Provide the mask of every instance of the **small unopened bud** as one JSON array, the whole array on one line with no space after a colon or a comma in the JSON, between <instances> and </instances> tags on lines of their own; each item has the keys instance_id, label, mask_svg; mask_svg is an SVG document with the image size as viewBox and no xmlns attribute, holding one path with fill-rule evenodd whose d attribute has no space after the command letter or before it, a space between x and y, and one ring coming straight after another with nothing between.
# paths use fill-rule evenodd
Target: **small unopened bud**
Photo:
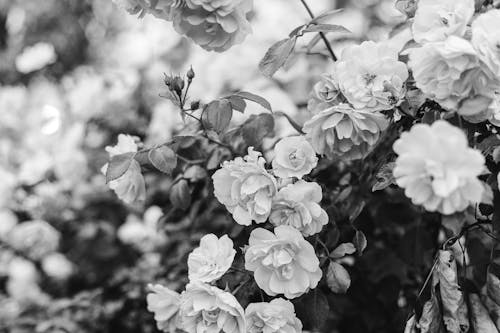
<instances>
[{"instance_id":1,"label":"small unopened bud","mask_svg":"<svg viewBox=\"0 0 500 333\"><path fill-rule=\"evenodd\" d=\"M164 82L166 86L170 87L172 83L172 77L168 75L164 74L165 78L164 76Z\"/></svg>"},{"instance_id":2,"label":"small unopened bud","mask_svg":"<svg viewBox=\"0 0 500 333\"><path fill-rule=\"evenodd\" d=\"M190 109L193 110L197 110L199 108L200 104L200 102L198 101L193 101L192 103L191 101Z\"/></svg>"},{"instance_id":3,"label":"small unopened bud","mask_svg":"<svg viewBox=\"0 0 500 333\"><path fill-rule=\"evenodd\" d=\"M190 83L195 76L195 73L192 67L188 70L188 71L186 75L187 75L188 80Z\"/></svg>"},{"instance_id":4,"label":"small unopened bud","mask_svg":"<svg viewBox=\"0 0 500 333\"><path fill-rule=\"evenodd\" d=\"M179 95L181 94L185 84L183 79L177 76L173 79L171 86L170 85L170 89L174 91Z\"/></svg>"}]
</instances>

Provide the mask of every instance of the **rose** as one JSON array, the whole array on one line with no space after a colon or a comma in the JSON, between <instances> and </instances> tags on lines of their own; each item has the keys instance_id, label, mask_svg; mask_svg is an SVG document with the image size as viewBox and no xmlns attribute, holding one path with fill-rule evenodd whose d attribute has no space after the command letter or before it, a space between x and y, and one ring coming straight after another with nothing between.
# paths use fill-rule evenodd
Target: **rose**
<instances>
[{"instance_id":1,"label":"rose","mask_svg":"<svg viewBox=\"0 0 500 333\"><path fill-rule=\"evenodd\" d=\"M336 80L334 75L323 75L319 81L314 85L313 90L309 99L308 104L308 109L311 113L315 114L321 110L325 109L331 106L341 103L342 99L342 95L337 81Z\"/></svg>"},{"instance_id":2,"label":"rose","mask_svg":"<svg viewBox=\"0 0 500 333\"><path fill-rule=\"evenodd\" d=\"M310 236L321 231L322 227L328 223L328 216L319 204L322 198L322 191L320 186L316 183L312 183L299 180L298 182L288 185L280 190L273 202L271 213L269 219L274 226L285 225L291 226L300 231L305 236Z\"/></svg>"},{"instance_id":3,"label":"rose","mask_svg":"<svg viewBox=\"0 0 500 333\"><path fill-rule=\"evenodd\" d=\"M287 178L294 177L301 178L305 175L310 173L315 166L317 165L318 159L314 150L310 143L306 140L304 136L296 136L292 137L287 137L280 140L275 146L275 157L272 163L274 175L281 178Z\"/></svg>"},{"instance_id":4,"label":"rose","mask_svg":"<svg viewBox=\"0 0 500 333\"><path fill-rule=\"evenodd\" d=\"M368 111L354 110L349 104L340 104L323 110L314 116L304 124L303 130L306 134L306 138L310 141L317 154L324 155L331 159L336 156L340 156L348 160L360 159L366 156L373 148L378 141L382 132L388 127L389 121L382 113Z\"/></svg>"},{"instance_id":5,"label":"rose","mask_svg":"<svg viewBox=\"0 0 500 333\"><path fill-rule=\"evenodd\" d=\"M158 329L165 332L175 333L179 325L179 319L180 297L178 293L158 284L155 285L149 284L148 288L150 292L146 298L148 311L153 312L155 321L156 321Z\"/></svg>"},{"instance_id":6,"label":"rose","mask_svg":"<svg viewBox=\"0 0 500 333\"><path fill-rule=\"evenodd\" d=\"M416 11L412 28L414 40L419 43L443 41L450 35L461 37L465 34L466 28L474 13L474 0L420 0Z\"/></svg>"},{"instance_id":7,"label":"rose","mask_svg":"<svg viewBox=\"0 0 500 333\"><path fill-rule=\"evenodd\" d=\"M275 178L267 172L264 166L265 160L261 157L261 153L254 151L251 146L248 150L248 155L243 158L238 157L232 161L227 161L223 163L222 168L216 171L212 177L214 185L214 193L219 202L225 205L228 210L233 216L236 222L242 225L250 225L252 220L258 223L262 223L266 221L270 212L272 200L277 191L277 186Z\"/></svg>"},{"instance_id":8,"label":"rose","mask_svg":"<svg viewBox=\"0 0 500 333\"><path fill-rule=\"evenodd\" d=\"M366 41L359 45L350 46L343 50L340 58L335 64L334 76L339 85L340 90L346 99L352 104L355 109L360 109L364 111L374 111L389 110L401 103L405 94L405 82L408 77L408 70L405 63L398 61L398 52L387 45L370 41Z\"/></svg>"},{"instance_id":9,"label":"rose","mask_svg":"<svg viewBox=\"0 0 500 333\"><path fill-rule=\"evenodd\" d=\"M60 237L60 232L46 222L41 220L33 220L15 225L8 234L7 240L11 246L20 251L21 251L31 258L37 260L41 259L51 253L56 251L59 245Z\"/></svg>"},{"instance_id":10,"label":"rose","mask_svg":"<svg viewBox=\"0 0 500 333\"><path fill-rule=\"evenodd\" d=\"M472 35L471 42L477 52L480 59L496 77L500 76L500 34L497 32L500 31L500 9L494 9L481 14L476 18L472 24Z\"/></svg>"},{"instance_id":11,"label":"rose","mask_svg":"<svg viewBox=\"0 0 500 333\"><path fill-rule=\"evenodd\" d=\"M270 302L252 303L247 306L245 313L247 324L247 333L298 333L302 332L302 323L296 316L294 306L290 301L280 298L276 298Z\"/></svg>"},{"instance_id":12,"label":"rose","mask_svg":"<svg viewBox=\"0 0 500 333\"><path fill-rule=\"evenodd\" d=\"M232 265L236 252L233 248L233 242L227 235L223 235L221 238L217 238L214 234L209 234L202 237L200 241L200 246L191 252L188 257L189 280L192 282L197 281L209 283L219 279Z\"/></svg>"},{"instance_id":13,"label":"rose","mask_svg":"<svg viewBox=\"0 0 500 333\"><path fill-rule=\"evenodd\" d=\"M41 265L44 272L49 276L57 280L65 280L72 274L73 270L73 265L63 254L59 253L53 253L48 255L42 260Z\"/></svg>"},{"instance_id":14,"label":"rose","mask_svg":"<svg viewBox=\"0 0 500 333\"><path fill-rule=\"evenodd\" d=\"M207 284L196 282L187 284L185 292L182 293L181 298L179 314L180 318L180 328L188 333L207 333L214 332L237 333L245 333L246 325L244 310L233 295L218 288Z\"/></svg>"},{"instance_id":15,"label":"rose","mask_svg":"<svg viewBox=\"0 0 500 333\"><path fill-rule=\"evenodd\" d=\"M252 231L249 240L249 245L245 252L245 268L250 271L254 272L254 277L258 286L271 296L275 296L281 294L288 298L295 298L305 293L309 290L316 287L322 276L322 272L319 266L319 261L311 244L306 241L299 231L289 226L283 225L275 228L274 233L262 228L258 228Z\"/></svg>"},{"instance_id":16,"label":"rose","mask_svg":"<svg viewBox=\"0 0 500 333\"><path fill-rule=\"evenodd\" d=\"M404 132L398 140L394 143L393 148L398 155L393 172L397 185L405 189L405 195L411 199L414 204L423 206L427 211L437 211L443 214L452 214L463 210L472 204L480 202L484 188L481 182L477 177L483 172L485 160L482 154L478 151L468 147L466 135L459 129L440 119L431 125L421 124L414 125L409 132Z\"/></svg>"}]
</instances>

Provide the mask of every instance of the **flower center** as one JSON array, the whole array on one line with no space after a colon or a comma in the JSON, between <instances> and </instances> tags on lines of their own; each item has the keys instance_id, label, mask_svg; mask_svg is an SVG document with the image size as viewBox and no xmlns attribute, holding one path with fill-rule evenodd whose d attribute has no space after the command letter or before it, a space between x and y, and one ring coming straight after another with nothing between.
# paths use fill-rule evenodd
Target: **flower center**
<instances>
[{"instance_id":1,"label":"flower center","mask_svg":"<svg viewBox=\"0 0 500 333\"><path fill-rule=\"evenodd\" d=\"M366 85L370 85L373 84L374 80L376 79L377 75L373 74L370 74L368 73L364 75L363 78L365 81Z\"/></svg>"},{"instance_id":2,"label":"flower center","mask_svg":"<svg viewBox=\"0 0 500 333\"><path fill-rule=\"evenodd\" d=\"M218 309L206 310L202 310L202 315L204 323L209 326L210 325L217 322L218 317L219 315L220 309L216 308Z\"/></svg>"}]
</instances>

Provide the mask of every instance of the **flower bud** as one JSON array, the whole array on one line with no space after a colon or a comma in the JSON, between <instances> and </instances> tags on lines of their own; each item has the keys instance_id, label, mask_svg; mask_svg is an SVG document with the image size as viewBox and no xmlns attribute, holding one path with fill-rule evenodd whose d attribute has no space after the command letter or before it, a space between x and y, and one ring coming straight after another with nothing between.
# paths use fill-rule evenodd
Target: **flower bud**
<instances>
[{"instance_id":1,"label":"flower bud","mask_svg":"<svg viewBox=\"0 0 500 333\"><path fill-rule=\"evenodd\" d=\"M170 89L176 93L180 96L184 87L185 84L183 79L181 77L177 76L173 79L173 80L171 84Z\"/></svg>"},{"instance_id":2,"label":"flower bud","mask_svg":"<svg viewBox=\"0 0 500 333\"><path fill-rule=\"evenodd\" d=\"M192 103L191 101L190 109L194 111L194 110L198 110L200 106L200 102L198 101L193 101Z\"/></svg>"},{"instance_id":3,"label":"flower bud","mask_svg":"<svg viewBox=\"0 0 500 333\"><path fill-rule=\"evenodd\" d=\"M192 67L188 70L188 71L186 75L187 75L188 80L190 83L195 76L195 73Z\"/></svg>"}]
</instances>

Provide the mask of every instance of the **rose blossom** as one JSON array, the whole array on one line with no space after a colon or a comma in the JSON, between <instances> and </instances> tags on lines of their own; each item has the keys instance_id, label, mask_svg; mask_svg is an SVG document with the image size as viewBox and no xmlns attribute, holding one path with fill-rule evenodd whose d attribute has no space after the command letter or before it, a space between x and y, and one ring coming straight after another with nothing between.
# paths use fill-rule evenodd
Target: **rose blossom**
<instances>
[{"instance_id":1,"label":"rose blossom","mask_svg":"<svg viewBox=\"0 0 500 333\"><path fill-rule=\"evenodd\" d=\"M221 168L215 172L212 177L214 184L214 193L219 202L225 205L228 210L233 216L236 222L242 225L250 225L252 220L258 223L262 223L266 221L270 212L272 200L277 191L277 186L275 178L265 170L265 160L261 157L261 153L254 151L251 146L248 150L248 155L243 158L238 157L231 161L224 162Z\"/></svg>"},{"instance_id":2,"label":"rose blossom","mask_svg":"<svg viewBox=\"0 0 500 333\"><path fill-rule=\"evenodd\" d=\"M185 292L182 293L181 298L179 314L180 318L180 328L188 333L209 333L213 332L236 333L245 333L246 325L244 310L233 295L218 288L204 283L195 282L187 284Z\"/></svg>"},{"instance_id":3,"label":"rose blossom","mask_svg":"<svg viewBox=\"0 0 500 333\"><path fill-rule=\"evenodd\" d=\"M275 157L272 163L273 169L275 176L282 178L289 178L294 177L301 178L305 175L309 174L312 170L317 165L318 159L314 150L310 143L306 140L304 136L295 136L293 137L287 137L280 140L275 146Z\"/></svg>"},{"instance_id":4,"label":"rose blossom","mask_svg":"<svg viewBox=\"0 0 500 333\"><path fill-rule=\"evenodd\" d=\"M159 284L154 285L150 284L148 286L149 292L146 298L148 311L155 313L154 314L154 318L157 324L157 328L162 331L171 333L175 333L179 324L179 318L178 314L180 305L180 295L176 292Z\"/></svg>"},{"instance_id":5,"label":"rose blossom","mask_svg":"<svg viewBox=\"0 0 500 333\"><path fill-rule=\"evenodd\" d=\"M364 111L374 111L389 110L401 103L405 94L405 82L408 77L408 70L406 64L398 60L398 52L387 45L382 43L376 43L372 41L366 41L359 45L350 46L343 50L340 58L335 64L334 76L338 82L340 90L346 99L352 104L355 109L360 109Z\"/></svg>"},{"instance_id":6,"label":"rose blossom","mask_svg":"<svg viewBox=\"0 0 500 333\"><path fill-rule=\"evenodd\" d=\"M300 179L298 182L288 185L280 190L273 202L271 213L269 220L274 226L285 225L291 226L300 231L305 236L310 236L321 231L322 227L328 223L328 216L319 204L322 198L322 188L316 183L306 182Z\"/></svg>"},{"instance_id":7,"label":"rose blossom","mask_svg":"<svg viewBox=\"0 0 500 333\"><path fill-rule=\"evenodd\" d=\"M500 9L493 9L479 15L472 24L472 37L471 42L477 52L480 59L496 77L500 76L500 33L499 35L500 27Z\"/></svg>"},{"instance_id":8,"label":"rose blossom","mask_svg":"<svg viewBox=\"0 0 500 333\"><path fill-rule=\"evenodd\" d=\"M315 114L321 110L325 109L331 106L341 103L341 97L342 97L338 83L334 75L323 75L319 81L315 84L311 93L308 103L308 109L311 113Z\"/></svg>"},{"instance_id":9,"label":"rose blossom","mask_svg":"<svg viewBox=\"0 0 500 333\"><path fill-rule=\"evenodd\" d=\"M302 333L302 323L296 316L294 306L290 301L280 298L276 298L270 302L252 303L247 306L245 313L247 324L247 333Z\"/></svg>"},{"instance_id":10,"label":"rose blossom","mask_svg":"<svg viewBox=\"0 0 500 333\"><path fill-rule=\"evenodd\" d=\"M258 228L252 231L249 240L249 245L245 252L245 268L250 271L254 272L254 277L258 286L271 296L275 296L281 294L288 298L295 298L305 293L309 290L316 287L322 276L322 272L319 266L319 261L311 244L304 239L300 232L292 227L286 225L282 225L274 228L274 233L262 228Z\"/></svg>"},{"instance_id":11,"label":"rose blossom","mask_svg":"<svg viewBox=\"0 0 500 333\"><path fill-rule=\"evenodd\" d=\"M477 67L478 61L475 50L469 42L459 37L452 36L442 42L427 43L420 47L409 50L409 66L412 70L418 88L430 98L435 100L444 107L452 109L457 107L458 101L467 96L470 92L470 81L463 81L463 76L468 70Z\"/></svg>"},{"instance_id":12,"label":"rose blossom","mask_svg":"<svg viewBox=\"0 0 500 333\"><path fill-rule=\"evenodd\" d=\"M447 37L452 35L461 37L465 34L466 28L474 13L474 0L419 0L412 27L413 35L416 42L421 43L429 42L444 41Z\"/></svg>"},{"instance_id":13,"label":"rose blossom","mask_svg":"<svg viewBox=\"0 0 500 333\"><path fill-rule=\"evenodd\" d=\"M217 238L214 234L209 234L202 237L200 241L200 246L192 251L188 256L189 280L192 282L197 281L209 283L219 279L232 265L236 252L233 248L233 242L227 235L223 235L221 238Z\"/></svg>"},{"instance_id":14,"label":"rose blossom","mask_svg":"<svg viewBox=\"0 0 500 333\"><path fill-rule=\"evenodd\" d=\"M8 234L6 240L12 247L24 253L29 257L36 260L39 260L56 251L59 245L60 237L60 232L46 222L41 220L33 220L15 225Z\"/></svg>"},{"instance_id":15,"label":"rose blossom","mask_svg":"<svg viewBox=\"0 0 500 333\"><path fill-rule=\"evenodd\" d=\"M368 111L354 110L349 104L340 104L323 110L314 116L304 124L303 130L306 134L306 138L310 141L315 151L321 155L325 155L330 159L336 156L341 156L346 159L352 160L362 158L370 152L378 141L382 132L388 127L389 121L382 113Z\"/></svg>"},{"instance_id":16,"label":"rose blossom","mask_svg":"<svg viewBox=\"0 0 500 333\"><path fill-rule=\"evenodd\" d=\"M452 214L463 210L472 204L480 202L484 189L482 183L477 177L483 172L485 160L480 152L468 147L466 135L459 129L440 119L431 125L421 124L414 125L409 132L405 132L394 144L393 149L398 155L393 172L397 185L405 189L405 195L411 199L414 204L423 206L427 211L437 211L443 214Z\"/></svg>"}]
</instances>

